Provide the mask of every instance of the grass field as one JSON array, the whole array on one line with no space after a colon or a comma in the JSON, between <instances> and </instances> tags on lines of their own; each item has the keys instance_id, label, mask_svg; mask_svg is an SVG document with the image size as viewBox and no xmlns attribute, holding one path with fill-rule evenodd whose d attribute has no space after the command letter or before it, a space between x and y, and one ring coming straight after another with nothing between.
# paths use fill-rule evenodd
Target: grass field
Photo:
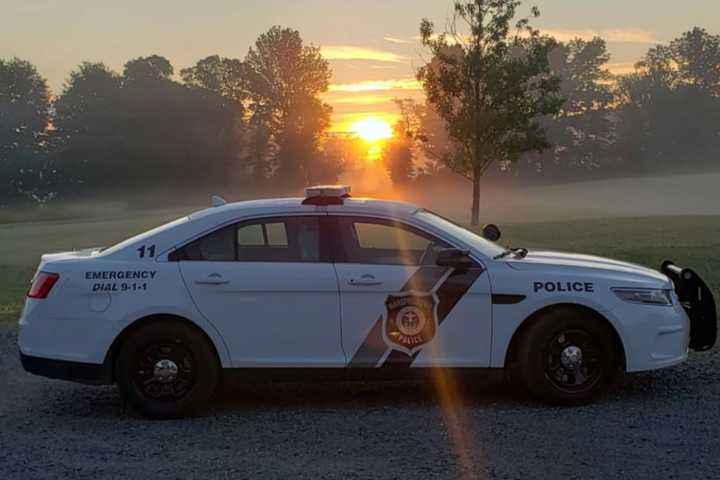
<instances>
[{"instance_id":1,"label":"grass field","mask_svg":"<svg viewBox=\"0 0 720 480\"><path fill-rule=\"evenodd\" d=\"M552 249L595 254L626 260L657 268L664 259L672 259L678 264L696 269L714 289L716 298L720 298L720 216L654 216L631 218L614 218L510 224L502 226L503 236L501 243L509 245ZM0 223L0 321L9 322L18 318L27 288L42 253L108 245L183 215L186 211L176 209L140 212L114 210L110 220L86 215L81 218L51 221L20 216L6 217L10 222Z\"/></svg>"}]
</instances>

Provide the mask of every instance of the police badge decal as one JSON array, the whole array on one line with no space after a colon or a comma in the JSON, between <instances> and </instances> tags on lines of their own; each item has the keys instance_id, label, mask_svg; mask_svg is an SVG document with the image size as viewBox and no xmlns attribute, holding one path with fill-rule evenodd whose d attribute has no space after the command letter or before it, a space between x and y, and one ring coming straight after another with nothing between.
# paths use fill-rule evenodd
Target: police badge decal
<instances>
[{"instance_id":1,"label":"police badge decal","mask_svg":"<svg viewBox=\"0 0 720 480\"><path fill-rule=\"evenodd\" d=\"M385 342L390 348L412 355L434 338L438 327L437 314L438 299L434 293L417 293L411 291L393 295L389 295L386 301L386 309L383 319L383 335Z\"/></svg>"}]
</instances>

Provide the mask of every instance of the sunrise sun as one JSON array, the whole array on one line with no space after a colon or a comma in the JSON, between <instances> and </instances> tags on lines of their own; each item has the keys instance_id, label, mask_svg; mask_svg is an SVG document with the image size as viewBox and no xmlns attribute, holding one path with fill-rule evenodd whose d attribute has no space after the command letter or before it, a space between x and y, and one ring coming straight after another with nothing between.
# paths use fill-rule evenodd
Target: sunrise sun
<instances>
[{"instance_id":1,"label":"sunrise sun","mask_svg":"<svg viewBox=\"0 0 720 480\"><path fill-rule=\"evenodd\" d=\"M351 126L351 130L364 140L370 142L376 142L390 138L393 134L391 125L384 119L377 117L368 117L354 122Z\"/></svg>"}]
</instances>

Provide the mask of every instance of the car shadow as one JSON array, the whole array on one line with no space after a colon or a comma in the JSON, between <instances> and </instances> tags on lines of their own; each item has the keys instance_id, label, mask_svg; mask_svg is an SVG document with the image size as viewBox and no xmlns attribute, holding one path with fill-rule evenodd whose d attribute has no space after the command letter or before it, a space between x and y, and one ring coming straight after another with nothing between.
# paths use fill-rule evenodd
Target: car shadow
<instances>
[{"instance_id":1,"label":"car shadow","mask_svg":"<svg viewBox=\"0 0 720 480\"><path fill-rule=\"evenodd\" d=\"M518 408L545 410L555 408L532 400L523 392L506 382L494 377L479 379L456 378L448 377L401 381L327 382L249 382L235 381L223 384L207 407L200 412L199 417L245 413L259 414L301 409L306 412L343 411L355 413L359 411L372 412L381 409L445 408L449 405L459 408L490 408L507 410ZM715 381L708 372L706 363L716 364L715 355L700 359L701 369L689 363L661 370L622 375L608 393L593 404L595 408L614 405L619 402L650 401L663 398L702 395L703 388L711 388ZM63 417L116 418L120 417L143 418L123 402L114 386L90 387L49 380L34 391L38 394L37 402L27 398L26 408L32 408L37 413Z\"/></svg>"},{"instance_id":2,"label":"car shadow","mask_svg":"<svg viewBox=\"0 0 720 480\"><path fill-rule=\"evenodd\" d=\"M501 403L523 403L527 402L513 387L501 382L456 382L451 385L430 381L373 381L368 382L314 383L294 383L239 385L226 386L216 395L211 408L217 411L225 411L237 409L282 409L293 408L316 409L370 409L388 407L430 407L450 403L460 406L480 406Z\"/></svg>"}]
</instances>

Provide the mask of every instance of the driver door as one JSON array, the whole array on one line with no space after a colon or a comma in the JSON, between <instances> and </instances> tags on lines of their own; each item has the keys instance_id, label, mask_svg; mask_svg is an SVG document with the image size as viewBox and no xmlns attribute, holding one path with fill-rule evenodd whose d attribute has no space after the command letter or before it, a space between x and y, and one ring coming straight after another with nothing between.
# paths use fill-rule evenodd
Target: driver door
<instances>
[{"instance_id":1,"label":"driver door","mask_svg":"<svg viewBox=\"0 0 720 480\"><path fill-rule=\"evenodd\" d=\"M491 312L490 284L487 273L481 265L462 270L436 266L434 249L451 247L447 242L411 226L385 219L336 215L333 223L340 241L335 244L334 257L340 292L343 347L348 356L348 366L361 368L391 366L417 367L440 366L462 366L485 367L490 364Z\"/></svg>"}]
</instances>

